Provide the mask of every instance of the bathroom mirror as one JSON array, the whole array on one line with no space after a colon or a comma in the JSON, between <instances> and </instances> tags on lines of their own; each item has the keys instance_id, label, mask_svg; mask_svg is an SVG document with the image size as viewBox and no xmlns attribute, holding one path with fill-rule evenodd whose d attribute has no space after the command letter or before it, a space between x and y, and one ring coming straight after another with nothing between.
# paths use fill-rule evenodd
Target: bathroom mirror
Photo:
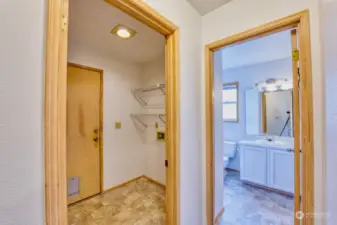
<instances>
[{"instance_id":1,"label":"bathroom mirror","mask_svg":"<svg viewBox=\"0 0 337 225\"><path fill-rule=\"evenodd\" d=\"M246 91L246 131L247 135L258 135L262 134L276 136L293 137L293 90L284 90L265 92L260 92L255 89L250 89Z\"/></svg>"}]
</instances>

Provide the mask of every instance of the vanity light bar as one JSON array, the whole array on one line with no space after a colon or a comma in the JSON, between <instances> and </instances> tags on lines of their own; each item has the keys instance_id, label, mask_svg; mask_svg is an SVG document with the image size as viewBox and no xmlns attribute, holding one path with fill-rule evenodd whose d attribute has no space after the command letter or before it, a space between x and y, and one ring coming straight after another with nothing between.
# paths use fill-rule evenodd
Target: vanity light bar
<instances>
[{"instance_id":1,"label":"vanity light bar","mask_svg":"<svg viewBox=\"0 0 337 225\"><path fill-rule=\"evenodd\" d=\"M255 84L255 88L260 92L272 92L279 91L292 90L293 88L293 84L291 80L287 79L268 79L268 80L261 82Z\"/></svg>"}]
</instances>

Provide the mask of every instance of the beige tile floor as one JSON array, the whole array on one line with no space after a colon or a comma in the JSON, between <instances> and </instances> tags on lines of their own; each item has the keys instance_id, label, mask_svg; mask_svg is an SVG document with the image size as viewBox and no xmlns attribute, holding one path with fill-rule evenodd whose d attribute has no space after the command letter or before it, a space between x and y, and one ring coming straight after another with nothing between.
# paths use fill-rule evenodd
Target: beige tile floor
<instances>
[{"instance_id":1,"label":"beige tile floor","mask_svg":"<svg viewBox=\"0 0 337 225\"><path fill-rule=\"evenodd\" d=\"M122 187L98 196L89 199L71 206L68 208L68 219L69 225L165 225L165 188L153 183L145 178L141 178Z\"/></svg>"},{"instance_id":2,"label":"beige tile floor","mask_svg":"<svg viewBox=\"0 0 337 225\"><path fill-rule=\"evenodd\" d=\"M241 182L239 173L231 171L228 171L224 181L224 206L225 210L218 225L293 225L294 218L293 217L294 206L293 201L293 197L291 197L245 184Z\"/></svg>"}]
</instances>

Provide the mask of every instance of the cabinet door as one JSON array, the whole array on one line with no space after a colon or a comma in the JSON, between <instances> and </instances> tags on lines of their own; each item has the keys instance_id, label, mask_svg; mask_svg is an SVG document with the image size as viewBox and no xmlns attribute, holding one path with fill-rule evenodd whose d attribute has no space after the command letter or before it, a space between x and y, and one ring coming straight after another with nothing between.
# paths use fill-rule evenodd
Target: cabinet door
<instances>
[{"instance_id":1,"label":"cabinet door","mask_svg":"<svg viewBox=\"0 0 337 225\"><path fill-rule=\"evenodd\" d=\"M284 150L268 149L269 161L269 167L268 186L272 187L273 188L291 193L295 192L294 191L294 154L295 153Z\"/></svg>"},{"instance_id":2,"label":"cabinet door","mask_svg":"<svg viewBox=\"0 0 337 225\"><path fill-rule=\"evenodd\" d=\"M258 184L266 186L267 184L267 158L266 149L258 147L246 146L242 146L241 148L240 146L241 166L241 179L247 181Z\"/></svg>"}]
</instances>

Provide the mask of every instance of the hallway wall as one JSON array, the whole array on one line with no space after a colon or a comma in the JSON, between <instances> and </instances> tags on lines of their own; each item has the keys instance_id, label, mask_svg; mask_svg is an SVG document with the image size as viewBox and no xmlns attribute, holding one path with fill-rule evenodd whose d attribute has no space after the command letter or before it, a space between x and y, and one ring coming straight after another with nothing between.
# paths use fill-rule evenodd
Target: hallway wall
<instances>
[{"instance_id":1,"label":"hallway wall","mask_svg":"<svg viewBox=\"0 0 337 225\"><path fill-rule=\"evenodd\" d=\"M1 179L0 196L0 224L17 225L45 225L44 198L44 139L43 135L44 127L44 84L45 62L45 44L47 9L48 0L25 0L19 1L5 0L0 2L0 24L3 29L0 45L0 136L0 175ZM180 69L181 73L180 98L181 105L180 110L181 127L180 158L180 215L181 224L201 225L202 210L201 163L200 101L201 69L201 17L191 5L184 0L147 0L148 4L174 23L180 28ZM21 188L24 183L25 188Z\"/></svg>"},{"instance_id":2,"label":"hallway wall","mask_svg":"<svg viewBox=\"0 0 337 225\"><path fill-rule=\"evenodd\" d=\"M0 224L13 225L44 225L44 210L44 124L44 82L45 60L45 14L46 0L28 0L18 1L6 0L0 2L0 25L3 29L1 33L0 49L0 200Z\"/></svg>"},{"instance_id":3,"label":"hallway wall","mask_svg":"<svg viewBox=\"0 0 337 225\"><path fill-rule=\"evenodd\" d=\"M324 167L323 166L324 171L322 174L324 181L326 181L326 186L325 193L327 201L325 208L327 214L322 216L327 217L327 225L332 225L336 224L337 218L337 201L336 188L337 190L336 169L337 153L336 149L337 129L337 106L336 102L337 90L337 41L337 28L335 24L337 8L337 0L321 0L321 12L322 36L323 50L324 52L323 57L324 61L323 66L324 66L326 91L325 93L326 97L325 101L326 105L326 147Z\"/></svg>"}]
</instances>

